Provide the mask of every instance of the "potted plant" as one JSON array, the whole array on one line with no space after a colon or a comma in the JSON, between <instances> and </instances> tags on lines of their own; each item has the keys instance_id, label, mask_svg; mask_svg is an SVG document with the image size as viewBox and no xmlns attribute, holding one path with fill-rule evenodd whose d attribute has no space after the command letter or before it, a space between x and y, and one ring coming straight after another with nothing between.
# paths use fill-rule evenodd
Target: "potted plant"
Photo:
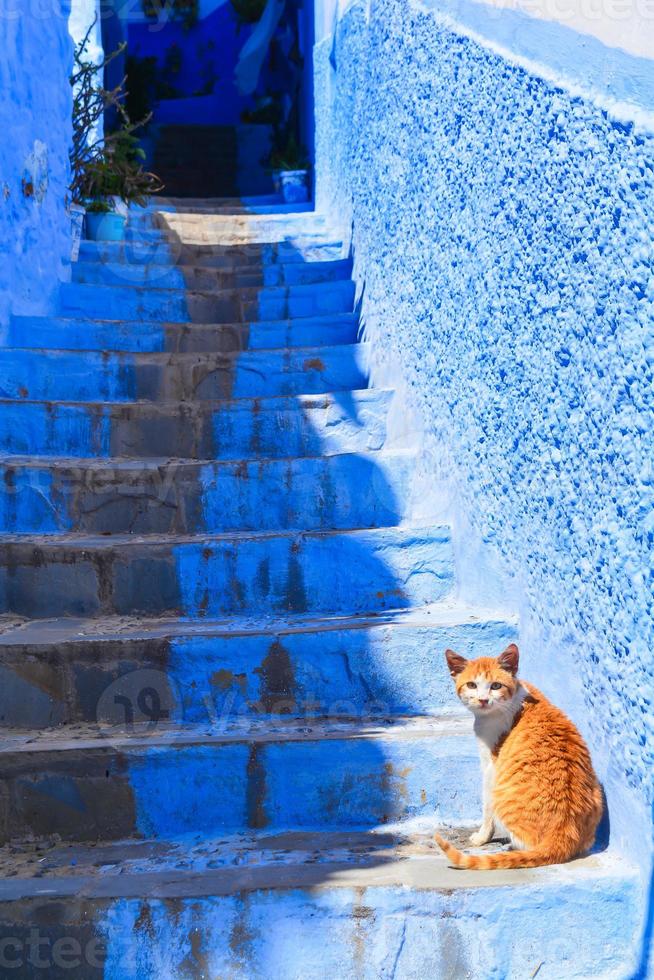
<instances>
[{"instance_id":1,"label":"potted plant","mask_svg":"<svg viewBox=\"0 0 654 980\"><path fill-rule=\"evenodd\" d=\"M91 239L118 241L124 238L128 209L131 204L145 206L150 195L162 190L162 184L155 175L142 169L142 161L145 156L130 128L124 127L106 137L102 155L88 165L82 186L85 198L91 202L87 207L87 233Z\"/></svg>"},{"instance_id":2,"label":"potted plant","mask_svg":"<svg viewBox=\"0 0 654 980\"><path fill-rule=\"evenodd\" d=\"M95 18L83 39L75 46L73 71L70 80L73 92L72 139L70 150L71 182L69 190L70 196L69 212L71 220L71 260L77 262L87 209L86 188L88 168L101 157L103 151L102 122L106 107L120 105L122 86L113 91L106 91L101 83L105 67L125 50L125 45L120 45L114 52L98 63L91 60L88 49L97 18Z\"/></svg>"},{"instance_id":3,"label":"potted plant","mask_svg":"<svg viewBox=\"0 0 654 980\"><path fill-rule=\"evenodd\" d=\"M125 234L126 217L115 210L112 201L106 198L99 198L89 201L86 208L86 231L88 239L95 241L123 241Z\"/></svg>"},{"instance_id":4,"label":"potted plant","mask_svg":"<svg viewBox=\"0 0 654 980\"><path fill-rule=\"evenodd\" d=\"M292 135L282 149L272 150L269 163L273 178L273 184L276 192L281 194L285 203L303 203L309 200L308 176L309 166L306 151L300 145Z\"/></svg>"},{"instance_id":5,"label":"potted plant","mask_svg":"<svg viewBox=\"0 0 654 980\"><path fill-rule=\"evenodd\" d=\"M149 123L149 114L137 123L132 123L125 107L124 80L113 90L105 89L101 81L105 67L126 49L121 45L98 65L88 59L87 48L95 22L75 49L73 74L70 79L73 90L73 138L70 151L71 171L70 195L72 200L71 219L81 223L80 212L86 210L87 233L92 239L121 240L124 236L128 205L133 202L145 206L149 195L159 191L164 187L156 176L145 171L141 165L146 156L133 132ZM119 124L113 130L103 134L100 124L108 107L114 110ZM72 258L76 259L79 249L73 245Z\"/></svg>"}]
</instances>

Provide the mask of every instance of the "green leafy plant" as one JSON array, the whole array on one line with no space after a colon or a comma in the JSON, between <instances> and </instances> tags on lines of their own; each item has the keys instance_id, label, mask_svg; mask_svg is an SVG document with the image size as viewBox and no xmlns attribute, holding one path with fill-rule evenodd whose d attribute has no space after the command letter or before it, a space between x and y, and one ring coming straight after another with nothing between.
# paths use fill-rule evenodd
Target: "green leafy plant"
<instances>
[{"instance_id":1,"label":"green leafy plant","mask_svg":"<svg viewBox=\"0 0 654 980\"><path fill-rule=\"evenodd\" d=\"M125 51L124 43L99 63L90 60L88 51L90 40L96 21L94 20L83 39L75 46L73 72L70 79L73 92L72 139L70 150L71 181L70 191L73 202L82 204L84 196L83 188L87 167L101 156L105 141L99 131L106 109L112 107L122 112L121 90L123 84L112 90L105 89L102 82L105 67Z\"/></svg>"},{"instance_id":2,"label":"green leafy plant","mask_svg":"<svg viewBox=\"0 0 654 980\"><path fill-rule=\"evenodd\" d=\"M112 205L108 200L96 199L87 203L86 210L89 213L111 213L114 209Z\"/></svg>"},{"instance_id":3,"label":"green leafy plant","mask_svg":"<svg viewBox=\"0 0 654 980\"><path fill-rule=\"evenodd\" d=\"M269 169L274 170L286 171L297 170L305 170L309 168L309 163L308 156L305 149L298 142L295 136L291 135L282 147L273 149L270 155L268 163Z\"/></svg>"},{"instance_id":4,"label":"green leafy plant","mask_svg":"<svg viewBox=\"0 0 654 980\"><path fill-rule=\"evenodd\" d=\"M142 162L145 156L134 133L149 122L149 114L134 124L130 119L125 104L127 94L124 89L125 79L112 90L105 89L101 81L105 67L125 50L124 43L98 64L89 59L88 47L95 20L86 35L75 48L73 73L70 79L73 90L73 137L70 152L71 174L70 194L74 203L85 204L90 198L97 211L99 206L98 199L105 196L119 195L124 201L145 204L148 196L161 190L163 186L157 177L143 169ZM114 109L120 124L112 131L100 136L99 124L108 108Z\"/></svg>"},{"instance_id":5,"label":"green leafy plant","mask_svg":"<svg viewBox=\"0 0 654 980\"><path fill-rule=\"evenodd\" d=\"M103 197L119 197L126 203L134 203L141 206L145 205L149 196L162 190L163 186L159 178L144 169L142 163L145 155L133 133L123 129L114 134L102 157L93 162L87 170L84 191L86 197L95 199Z\"/></svg>"}]
</instances>

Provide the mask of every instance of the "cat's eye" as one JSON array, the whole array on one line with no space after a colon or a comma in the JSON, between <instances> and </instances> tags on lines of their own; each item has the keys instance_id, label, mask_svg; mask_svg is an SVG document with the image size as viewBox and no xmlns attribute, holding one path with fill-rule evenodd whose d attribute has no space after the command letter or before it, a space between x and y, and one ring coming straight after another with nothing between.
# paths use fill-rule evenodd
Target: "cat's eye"
<instances>
[{"instance_id":1,"label":"cat's eye","mask_svg":"<svg viewBox=\"0 0 654 980\"><path fill-rule=\"evenodd\" d=\"M476 689L478 685L474 682L470 681L466 683L467 688L472 689Z\"/></svg>"},{"instance_id":2,"label":"cat's eye","mask_svg":"<svg viewBox=\"0 0 654 980\"><path fill-rule=\"evenodd\" d=\"M490 688L492 690L496 690L496 691L501 689L503 685L499 682L495 682L491 683Z\"/></svg>"}]
</instances>

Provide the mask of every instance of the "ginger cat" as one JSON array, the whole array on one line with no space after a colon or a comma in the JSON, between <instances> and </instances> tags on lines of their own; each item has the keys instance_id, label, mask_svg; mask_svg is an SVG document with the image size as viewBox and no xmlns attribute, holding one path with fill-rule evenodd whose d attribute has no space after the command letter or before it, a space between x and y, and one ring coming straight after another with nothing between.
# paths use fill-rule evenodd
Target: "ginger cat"
<instances>
[{"instance_id":1,"label":"ginger cat","mask_svg":"<svg viewBox=\"0 0 654 980\"><path fill-rule=\"evenodd\" d=\"M448 649L445 655L459 698L475 714L474 729L479 744L483 773L483 818L480 830L469 839L476 847L491 840L495 831L506 831L517 850L483 855L465 854L436 834L435 839L453 864L461 868L482 870L533 867L564 862L591 849L603 810L603 794L593 769L588 749L574 725L532 685L517 679L519 651L513 643L497 658L481 658L469 661Z\"/></svg>"}]
</instances>

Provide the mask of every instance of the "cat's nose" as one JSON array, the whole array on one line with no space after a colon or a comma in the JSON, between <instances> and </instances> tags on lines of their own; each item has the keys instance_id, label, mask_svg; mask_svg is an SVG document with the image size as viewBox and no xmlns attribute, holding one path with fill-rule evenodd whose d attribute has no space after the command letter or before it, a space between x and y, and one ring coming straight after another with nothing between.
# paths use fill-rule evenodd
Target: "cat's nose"
<instances>
[{"instance_id":1,"label":"cat's nose","mask_svg":"<svg viewBox=\"0 0 654 980\"><path fill-rule=\"evenodd\" d=\"M479 699L479 703L481 707L485 707L489 704L489 700L487 699Z\"/></svg>"}]
</instances>

